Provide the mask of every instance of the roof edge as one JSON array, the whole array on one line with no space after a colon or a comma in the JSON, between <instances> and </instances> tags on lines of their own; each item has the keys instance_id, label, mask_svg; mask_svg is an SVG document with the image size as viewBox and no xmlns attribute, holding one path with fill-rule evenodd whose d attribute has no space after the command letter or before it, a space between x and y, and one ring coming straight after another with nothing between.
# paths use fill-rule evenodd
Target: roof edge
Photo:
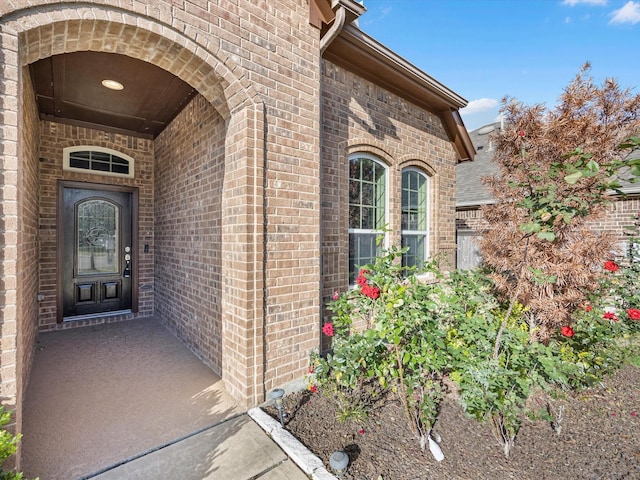
<instances>
[{"instance_id":1,"label":"roof edge","mask_svg":"<svg viewBox=\"0 0 640 480\"><path fill-rule=\"evenodd\" d=\"M464 107L468 104L467 100L450 89L411 63L358 28L352 25L346 25L339 36L350 37L351 41L360 43L362 49L381 58L383 58L388 65L393 66L395 70L402 72L407 76L411 77L447 102L453 108L459 109Z\"/></svg>"},{"instance_id":2,"label":"roof edge","mask_svg":"<svg viewBox=\"0 0 640 480\"><path fill-rule=\"evenodd\" d=\"M458 161L472 160L476 153L467 130L457 110L467 105L468 101L353 25L345 25L324 52L322 57L374 83L407 100L417 106L437 115L442 121L448 137L455 149Z\"/></svg>"}]
</instances>

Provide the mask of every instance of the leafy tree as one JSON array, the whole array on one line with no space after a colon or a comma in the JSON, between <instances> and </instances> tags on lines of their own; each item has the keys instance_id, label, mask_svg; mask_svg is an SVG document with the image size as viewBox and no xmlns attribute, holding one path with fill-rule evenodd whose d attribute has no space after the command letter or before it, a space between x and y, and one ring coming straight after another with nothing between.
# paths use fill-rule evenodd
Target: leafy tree
<instances>
[{"instance_id":1,"label":"leafy tree","mask_svg":"<svg viewBox=\"0 0 640 480\"><path fill-rule=\"evenodd\" d=\"M526 308L531 340L546 342L563 327L571 325L573 312L584 303L587 293L597 290L604 262L615 257L615 239L611 234L593 232L592 222L603 216L612 192L619 188L623 176L634 177L640 167L638 160L627 160L628 150L619 148L621 144L631 147L638 145L638 139L632 136L640 132L640 96L620 88L614 80L608 79L600 86L595 85L586 64L560 97L556 109L550 110L540 105L526 106L512 99L505 99L503 110L508 128L495 134L496 150L493 160L500 166L500 175L484 180L492 190L496 203L482 209L489 226L483 236L481 248L485 265L492 269L492 277L503 297L511 301L505 323L517 302ZM497 357L501 338L498 334L493 354Z\"/></svg>"}]
</instances>

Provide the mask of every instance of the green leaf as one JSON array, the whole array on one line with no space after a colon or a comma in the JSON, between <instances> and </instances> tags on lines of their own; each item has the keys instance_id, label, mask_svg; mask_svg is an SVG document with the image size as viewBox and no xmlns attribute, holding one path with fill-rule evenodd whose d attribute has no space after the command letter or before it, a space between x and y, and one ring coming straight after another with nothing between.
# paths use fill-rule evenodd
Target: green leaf
<instances>
[{"instance_id":1,"label":"green leaf","mask_svg":"<svg viewBox=\"0 0 640 480\"><path fill-rule=\"evenodd\" d=\"M519 226L519 230L525 233L535 233L540 231L542 227L539 223L533 222L529 222L531 223L524 224Z\"/></svg>"},{"instance_id":2,"label":"green leaf","mask_svg":"<svg viewBox=\"0 0 640 480\"><path fill-rule=\"evenodd\" d=\"M599 171L599 167L598 163L593 160L591 160L586 164L585 169L589 171L590 173L595 174Z\"/></svg>"},{"instance_id":3,"label":"green leaf","mask_svg":"<svg viewBox=\"0 0 640 480\"><path fill-rule=\"evenodd\" d=\"M554 232L544 231L540 231L537 235L540 239L545 240L552 242L556 237L555 233Z\"/></svg>"},{"instance_id":4,"label":"green leaf","mask_svg":"<svg viewBox=\"0 0 640 480\"><path fill-rule=\"evenodd\" d=\"M568 175L564 177L565 180L568 184L573 185L577 183L583 176L583 172L579 171L572 174Z\"/></svg>"}]
</instances>

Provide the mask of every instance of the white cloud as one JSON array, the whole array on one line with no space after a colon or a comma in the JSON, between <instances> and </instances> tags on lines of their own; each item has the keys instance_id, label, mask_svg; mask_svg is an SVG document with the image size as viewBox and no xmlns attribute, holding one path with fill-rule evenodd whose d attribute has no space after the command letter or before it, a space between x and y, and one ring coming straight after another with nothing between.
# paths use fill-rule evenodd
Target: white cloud
<instances>
[{"instance_id":1,"label":"white cloud","mask_svg":"<svg viewBox=\"0 0 640 480\"><path fill-rule=\"evenodd\" d=\"M487 98L482 98L470 101L466 107L460 109L460 113L466 115L482 112L493 109L497 106L499 102L495 99Z\"/></svg>"},{"instance_id":2,"label":"white cloud","mask_svg":"<svg viewBox=\"0 0 640 480\"><path fill-rule=\"evenodd\" d=\"M565 5L572 6L572 7L578 4L596 5L600 5L603 6L607 4L607 0L563 0L563 4Z\"/></svg>"},{"instance_id":3,"label":"white cloud","mask_svg":"<svg viewBox=\"0 0 640 480\"><path fill-rule=\"evenodd\" d=\"M621 24L628 23L635 24L640 22L640 4L633 1L629 1L620 9L612 12L612 17L609 23L612 24Z\"/></svg>"}]
</instances>

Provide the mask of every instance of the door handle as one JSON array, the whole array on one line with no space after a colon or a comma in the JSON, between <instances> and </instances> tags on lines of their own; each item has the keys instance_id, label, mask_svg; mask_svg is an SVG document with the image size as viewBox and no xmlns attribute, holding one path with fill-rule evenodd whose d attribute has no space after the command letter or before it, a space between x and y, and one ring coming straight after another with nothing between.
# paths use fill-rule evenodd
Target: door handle
<instances>
[{"instance_id":1,"label":"door handle","mask_svg":"<svg viewBox=\"0 0 640 480\"><path fill-rule=\"evenodd\" d=\"M130 278L131 276L131 253L130 255L131 248L127 245L124 250L125 250L124 261L125 259L125 267L123 273L123 278Z\"/></svg>"}]
</instances>

